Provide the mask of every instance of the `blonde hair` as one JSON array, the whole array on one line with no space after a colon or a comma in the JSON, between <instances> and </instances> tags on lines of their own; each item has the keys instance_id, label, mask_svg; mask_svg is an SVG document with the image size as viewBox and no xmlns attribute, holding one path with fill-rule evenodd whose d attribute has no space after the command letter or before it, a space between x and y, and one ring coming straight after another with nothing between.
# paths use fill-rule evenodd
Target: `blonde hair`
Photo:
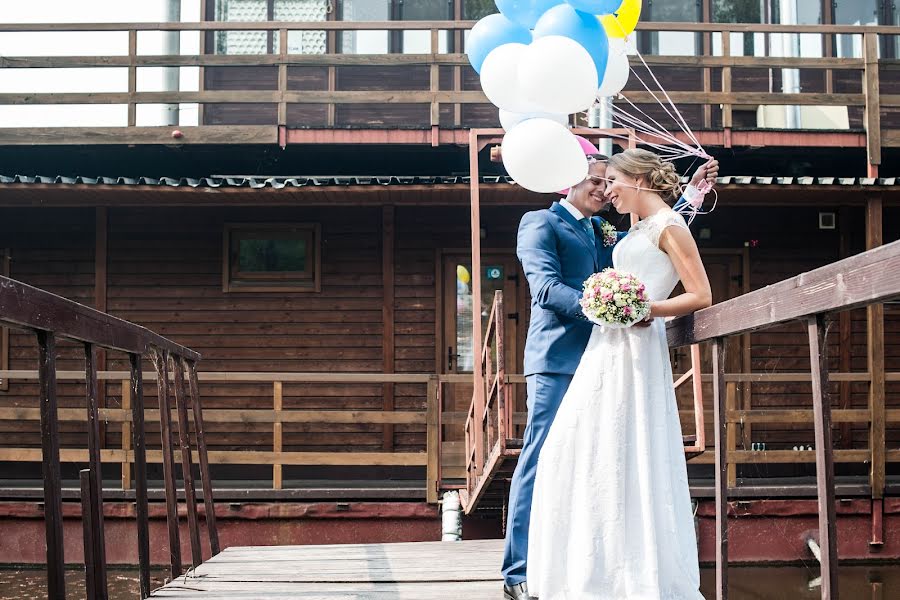
<instances>
[{"instance_id":1,"label":"blonde hair","mask_svg":"<svg viewBox=\"0 0 900 600\"><path fill-rule=\"evenodd\" d=\"M667 161L663 161L660 157L652 152L641 149L629 149L614 155L608 160L608 166L633 178L643 178L651 190L660 192L664 199L677 200L682 194L682 188L680 184L680 177L672 163Z\"/></svg>"}]
</instances>

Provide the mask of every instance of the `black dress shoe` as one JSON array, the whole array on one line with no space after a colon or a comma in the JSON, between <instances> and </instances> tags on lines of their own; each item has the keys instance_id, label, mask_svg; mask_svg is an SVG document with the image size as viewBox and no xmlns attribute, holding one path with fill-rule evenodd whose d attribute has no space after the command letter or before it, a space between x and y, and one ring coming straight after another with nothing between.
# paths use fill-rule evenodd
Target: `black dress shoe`
<instances>
[{"instance_id":1,"label":"black dress shoe","mask_svg":"<svg viewBox=\"0 0 900 600\"><path fill-rule=\"evenodd\" d=\"M537 600L536 598L528 594L527 584L523 582L512 586L504 584L504 600Z\"/></svg>"}]
</instances>

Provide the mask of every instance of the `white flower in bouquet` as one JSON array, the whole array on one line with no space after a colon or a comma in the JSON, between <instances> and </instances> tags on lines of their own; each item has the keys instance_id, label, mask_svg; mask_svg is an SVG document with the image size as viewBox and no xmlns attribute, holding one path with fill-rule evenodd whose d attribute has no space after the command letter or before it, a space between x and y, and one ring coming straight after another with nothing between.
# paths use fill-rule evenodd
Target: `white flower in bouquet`
<instances>
[{"instance_id":1,"label":"white flower in bouquet","mask_svg":"<svg viewBox=\"0 0 900 600\"><path fill-rule=\"evenodd\" d=\"M580 304L584 315L591 321L599 325L617 327L628 327L645 318L650 313L650 304L644 284L630 273L608 268L592 275L584 283L584 290Z\"/></svg>"}]
</instances>

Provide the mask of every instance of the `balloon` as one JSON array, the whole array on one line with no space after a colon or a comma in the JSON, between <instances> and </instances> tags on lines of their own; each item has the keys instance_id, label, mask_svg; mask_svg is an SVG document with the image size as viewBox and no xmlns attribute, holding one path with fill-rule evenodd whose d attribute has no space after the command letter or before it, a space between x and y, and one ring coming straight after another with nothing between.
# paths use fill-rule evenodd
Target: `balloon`
<instances>
[{"instance_id":1,"label":"balloon","mask_svg":"<svg viewBox=\"0 0 900 600\"><path fill-rule=\"evenodd\" d=\"M602 15L614 13L622 4L622 0L566 0L567 3L573 6L577 10L596 15Z\"/></svg>"},{"instance_id":2,"label":"balloon","mask_svg":"<svg viewBox=\"0 0 900 600\"><path fill-rule=\"evenodd\" d=\"M625 39L620 38L610 38L609 42L610 46L610 51L606 71L601 81L597 95L604 97L617 95L626 85L630 72L629 60L626 51Z\"/></svg>"},{"instance_id":3,"label":"balloon","mask_svg":"<svg viewBox=\"0 0 900 600\"><path fill-rule=\"evenodd\" d=\"M518 124L526 120L536 118L545 118L559 123L562 125L568 125L568 114L557 114L541 112L532 112L518 113L505 110L501 108L499 111L499 119L502 127L505 131L509 131Z\"/></svg>"},{"instance_id":4,"label":"balloon","mask_svg":"<svg viewBox=\"0 0 900 600\"><path fill-rule=\"evenodd\" d=\"M508 111L525 113L537 110L534 104L527 99L520 86L518 75L518 69L527 46L519 43L512 43L499 46L490 52L482 65L480 80L484 93L493 104Z\"/></svg>"},{"instance_id":5,"label":"balloon","mask_svg":"<svg viewBox=\"0 0 900 600\"><path fill-rule=\"evenodd\" d=\"M463 284L467 284L470 282L471 278L470 274L466 267L462 265L457 265L457 280Z\"/></svg>"},{"instance_id":6,"label":"balloon","mask_svg":"<svg viewBox=\"0 0 900 600\"><path fill-rule=\"evenodd\" d=\"M513 43L529 44L532 40L532 35L527 29L511 21L501 14L497 13L486 16L478 21L473 27L466 40L467 55L470 63L476 72L480 73L484 60L491 51L504 44Z\"/></svg>"},{"instance_id":7,"label":"balloon","mask_svg":"<svg viewBox=\"0 0 900 600\"><path fill-rule=\"evenodd\" d=\"M509 19L519 24L528 29L533 29L537 21L544 12L555 5L562 4L564 0L496 0L495 3L500 12Z\"/></svg>"},{"instance_id":8,"label":"balloon","mask_svg":"<svg viewBox=\"0 0 900 600\"><path fill-rule=\"evenodd\" d=\"M605 71L608 52L608 40L602 25L594 15L578 11L568 4L563 4L549 9L536 23L534 31L534 38L538 39L548 36L563 36L571 39L578 43L586 49L594 62L599 78Z\"/></svg>"},{"instance_id":9,"label":"balloon","mask_svg":"<svg viewBox=\"0 0 900 600\"><path fill-rule=\"evenodd\" d=\"M537 39L523 51L518 70L518 83L525 97L536 106L537 110L559 114L568 114L584 111L593 104L598 84L598 76L594 63L586 50L578 43L566 37L558 36L548 36Z\"/></svg>"},{"instance_id":10,"label":"balloon","mask_svg":"<svg viewBox=\"0 0 900 600\"><path fill-rule=\"evenodd\" d=\"M640 16L642 7L642 0L624 0L619 8L615 11L615 15L609 14L600 17L600 20L606 32L609 37L625 38L634 31Z\"/></svg>"},{"instance_id":11,"label":"balloon","mask_svg":"<svg viewBox=\"0 0 900 600\"><path fill-rule=\"evenodd\" d=\"M501 147L503 163L510 176L523 188L542 193L547 193L579 183L587 176L588 170L587 160L577 140L566 127L548 119L535 118L522 122L505 135Z\"/></svg>"},{"instance_id":12,"label":"balloon","mask_svg":"<svg viewBox=\"0 0 900 600\"><path fill-rule=\"evenodd\" d=\"M580 147L586 156L592 154L598 154L600 150L589 141L581 136L576 135L575 137L579 143ZM557 192L558 194L563 196L567 196L569 192L569 188L565 188Z\"/></svg>"}]
</instances>

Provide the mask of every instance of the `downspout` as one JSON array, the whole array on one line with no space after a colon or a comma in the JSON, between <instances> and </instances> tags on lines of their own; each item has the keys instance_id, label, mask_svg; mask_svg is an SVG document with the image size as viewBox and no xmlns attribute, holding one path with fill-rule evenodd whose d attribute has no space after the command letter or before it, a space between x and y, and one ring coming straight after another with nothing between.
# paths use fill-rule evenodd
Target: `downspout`
<instances>
[{"instance_id":1,"label":"downspout","mask_svg":"<svg viewBox=\"0 0 900 600\"><path fill-rule=\"evenodd\" d=\"M442 515L442 536L441 541L460 541L462 537L461 508L458 491L447 491L443 496L441 509Z\"/></svg>"},{"instance_id":2,"label":"downspout","mask_svg":"<svg viewBox=\"0 0 900 600\"><path fill-rule=\"evenodd\" d=\"M167 56L173 56L180 55L180 31L163 32L163 46L162 53ZM170 92L177 92L180 88L180 67L165 67L163 77L163 91ZM170 22L174 23L181 22L181 0L163 0L165 4L164 22ZM179 125L179 103L162 105L162 125Z\"/></svg>"}]
</instances>

